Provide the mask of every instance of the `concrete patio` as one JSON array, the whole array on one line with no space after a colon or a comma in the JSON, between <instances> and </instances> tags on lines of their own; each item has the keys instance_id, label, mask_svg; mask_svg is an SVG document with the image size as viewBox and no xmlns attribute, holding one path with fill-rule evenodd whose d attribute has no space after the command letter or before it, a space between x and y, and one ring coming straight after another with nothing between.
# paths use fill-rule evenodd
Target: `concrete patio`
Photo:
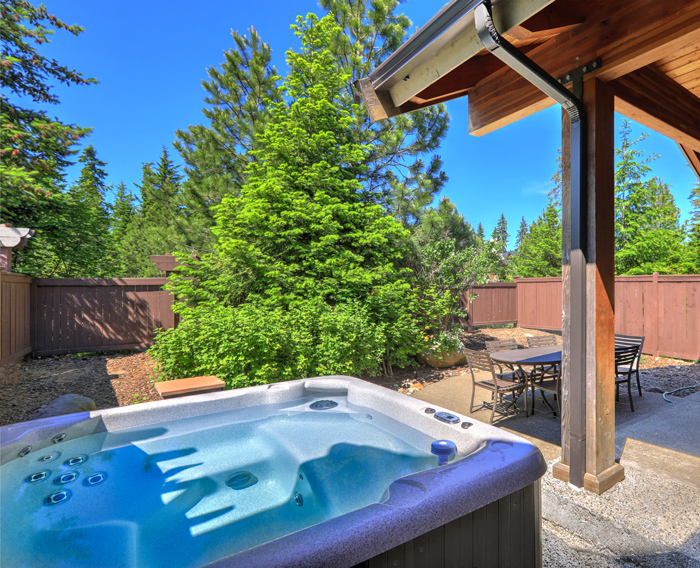
<instances>
[{"instance_id":1,"label":"concrete patio","mask_svg":"<svg viewBox=\"0 0 700 568\"><path fill-rule=\"evenodd\" d=\"M674 404L664 401L661 394L645 392L641 398L633 391L635 413L631 412L625 388L616 407L616 457L625 469L625 480L601 495L580 490L552 477L552 466L560 460L560 421L550 415L537 394L534 415L526 417L524 412L511 416L496 415L494 424L523 436L539 447L548 463L548 470L542 481L543 519L543 566L554 567L600 566L607 567L632 566L655 567L700 567L700 419L700 392L684 398L670 397ZM442 409L487 422L491 411L482 404L491 395L486 390L476 389L475 412L469 412L469 399L471 395L471 378L467 373L445 379L411 395L438 410ZM517 407L524 408L522 396Z\"/></svg>"}]
</instances>

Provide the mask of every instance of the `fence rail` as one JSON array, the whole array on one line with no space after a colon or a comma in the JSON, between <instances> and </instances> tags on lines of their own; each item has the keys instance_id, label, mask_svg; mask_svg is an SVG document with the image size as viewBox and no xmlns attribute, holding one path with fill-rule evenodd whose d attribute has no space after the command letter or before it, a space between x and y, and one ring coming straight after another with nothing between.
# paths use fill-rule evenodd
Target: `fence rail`
<instances>
[{"instance_id":1,"label":"fence rail","mask_svg":"<svg viewBox=\"0 0 700 568\"><path fill-rule=\"evenodd\" d=\"M30 292L32 279L24 275L0 272L0 366L17 360L31 352L30 321Z\"/></svg>"},{"instance_id":2,"label":"fence rail","mask_svg":"<svg viewBox=\"0 0 700 568\"><path fill-rule=\"evenodd\" d=\"M162 289L166 278L110 279L34 279L18 274L0 273L0 365L14 361L31 352L36 356L149 347L153 342L155 328L171 328L175 326L175 315L172 310L173 297ZM619 276L615 282L616 333L645 336L644 353L695 360L700 359L700 276L654 276ZM472 301L467 294L461 301L469 316L461 322L470 326L516 323L520 327L561 331L562 313L562 278L518 279L512 283L494 283L474 288Z\"/></svg>"}]
</instances>

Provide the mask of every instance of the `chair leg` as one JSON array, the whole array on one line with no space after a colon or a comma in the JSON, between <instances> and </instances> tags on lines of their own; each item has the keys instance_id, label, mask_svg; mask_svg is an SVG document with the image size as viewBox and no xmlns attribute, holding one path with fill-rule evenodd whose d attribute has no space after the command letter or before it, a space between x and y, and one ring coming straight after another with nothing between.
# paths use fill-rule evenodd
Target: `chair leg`
<instances>
[{"instance_id":1,"label":"chair leg","mask_svg":"<svg viewBox=\"0 0 700 568\"><path fill-rule=\"evenodd\" d=\"M642 396L642 391L640 383L640 378L639 371L638 369L634 372L636 373L636 377L639 395L640 396Z\"/></svg>"},{"instance_id":2,"label":"chair leg","mask_svg":"<svg viewBox=\"0 0 700 568\"><path fill-rule=\"evenodd\" d=\"M493 393L492 404L492 411L490 417L489 424L492 424L495 412L495 408L497 403L498 398L498 394L497 391Z\"/></svg>"},{"instance_id":3,"label":"chair leg","mask_svg":"<svg viewBox=\"0 0 700 568\"><path fill-rule=\"evenodd\" d=\"M632 377L628 376L628 393L631 407L631 411L634 412L633 399L632 400L631 389L631 378Z\"/></svg>"},{"instance_id":4,"label":"chair leg","mask_svg":"<svg viewBox=\"0 0 700 568\"><path fill-rule=\"evenodd\" d=\"M471 398L470 409L470 413L473 412L473 405L475 393L475 385L473 381L472 382L472 389Z\"/></svg>"}]
</instances>

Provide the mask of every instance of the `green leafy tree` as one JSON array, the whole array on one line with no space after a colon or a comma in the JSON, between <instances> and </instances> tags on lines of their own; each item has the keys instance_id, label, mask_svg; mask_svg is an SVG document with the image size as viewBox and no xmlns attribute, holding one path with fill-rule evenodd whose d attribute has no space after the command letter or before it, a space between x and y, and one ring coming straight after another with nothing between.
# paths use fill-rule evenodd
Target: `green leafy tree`
<instances>
[{"instance_id":1,"label":"green leafy tree","mask_svg":"<svg viewBox=\"0 0 700 568\"><path fill-rule=\"evenodd\" d=\"M562 258L562 227L560 213L554 205L550 204L530 227L528 233L521 243L520 251L513 269L517 276L526 278L556 276L561 276Z\"/></svg>"},{"instance_id":2,"label":"green leafy tree","mask_svg":"<svg viewBox=\"0 0 700 568\"><path fill-rule=\"evenodd\" d=\"M657 156L647 156L635 147L645 136L632 140L630 123L624 120L621 130L621 146L616 152L618 159L615 178L615 224L616 274L647 274L658 272L665 274L685 271L683 264L683 248L684 234L679 222L679 212L668 186L656 177L650 177L651 167L647 164Z\"/></svg>"},{"instance_id":3,"label":"green leafy tree","mask_svg":"<svg viewBox=\"0 0 700 568\"><path fill-rule=\"evenodd\" d=\"M244 173L245 182L239 194L228 194L216 210L217 249L200 261L191 260L181 274L171 278L183 324L160 335L153 351L163 370L172 377L203 369L199 353L239 351L247 355L245 359L226 357L230 364L220 371L232 386L307 376L313 373L389 371L391 363L408 364L408 356L423 348L423 324L439 318L436 308L443 301L427 291L425 302L411 286L409 276L397 266L408 250L409 233L377 203L377 196L359 181L367 168L364 158L370 148L355 141L353 132L357 127L358 105L341 95L348 74L338 67L331 46L341 31L328 17L319 20L311 14L292 27L303 42L301 51L286 53L290 73L283 85L286 99L270 105L268 121L258 138ZM277 335L278 323L296 321L284 337ZM227 340L225 330L247 337ZM210 360L209 370L219 363Z\"/></svg>"},{"instance_id":4,"label":"green leafy tree","mask_svg":"<svg viewBox=\"0 0 700 568\"><path fill-rule=\"evenodd\" d=\"M691 215L688 226L688 241L686 249L687 253L686 263L688 267L688 271L696 274L700 273L700 184L697 184L691 191L689 198L692 206Z\"/></svg>"}]
</instances>

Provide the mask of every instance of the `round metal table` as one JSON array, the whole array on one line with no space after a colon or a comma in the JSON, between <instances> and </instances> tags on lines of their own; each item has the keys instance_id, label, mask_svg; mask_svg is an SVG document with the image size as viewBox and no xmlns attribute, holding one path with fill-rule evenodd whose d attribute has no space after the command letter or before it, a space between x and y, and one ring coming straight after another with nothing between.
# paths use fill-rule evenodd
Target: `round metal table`
<instances>
[{"instance_id":1,"label":"round metal table","mask_svg":"<svg viewBox=\"0 0 700 568\"><path fill-rule=\"evenodd\" d=\"M490 354L491 358L494 362L504 364L514 368L519 368L528 378L529 385L532 391L532 405L534 414L534 399L536 386L534 382L534 369L538 367L546 367L557 365L561 368L562 352L562 345L549 346L510 350L494 352ZM544 396L543 399L545 403L553 412L554 410ZM532 368L529 374L521 367L528 367ZM527 394L526 396L526 415L528 415Z\"/></svg>"}]
</instances>

